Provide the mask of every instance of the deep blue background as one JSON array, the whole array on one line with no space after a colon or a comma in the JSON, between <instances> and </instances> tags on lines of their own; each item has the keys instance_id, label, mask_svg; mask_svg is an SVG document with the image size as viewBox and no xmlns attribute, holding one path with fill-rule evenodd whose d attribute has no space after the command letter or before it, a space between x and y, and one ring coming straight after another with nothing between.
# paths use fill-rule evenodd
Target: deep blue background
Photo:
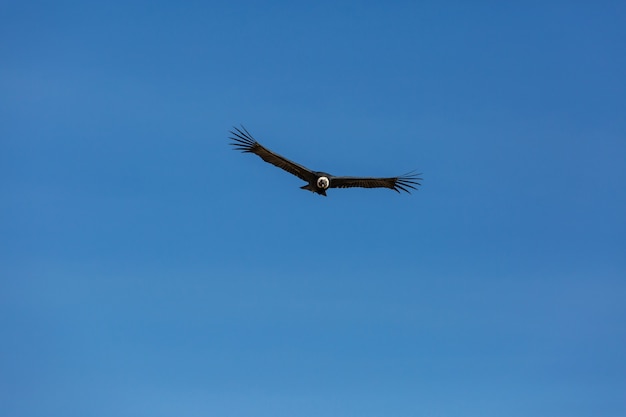
<instances>
[{"instance_id":1,"label":"deep blue background","mask_svg":"<svg viewBox=\"0 0 626 417\"><path fill-rule=\"evenodd\" d=\"M626 415L626 192L626 25L624 2L526 2L517 6L488 2L253 2L8 2L0 4L0 404L5 416L606 416ZM339 175L393 176L415 169L423 173L423 187L409 196L387 190L330 190L327 199L299 189L303 182L251 155L234 153L227 144L228 129L242 122L263 145L311 168Z\"/></svg>"}]
</instances>

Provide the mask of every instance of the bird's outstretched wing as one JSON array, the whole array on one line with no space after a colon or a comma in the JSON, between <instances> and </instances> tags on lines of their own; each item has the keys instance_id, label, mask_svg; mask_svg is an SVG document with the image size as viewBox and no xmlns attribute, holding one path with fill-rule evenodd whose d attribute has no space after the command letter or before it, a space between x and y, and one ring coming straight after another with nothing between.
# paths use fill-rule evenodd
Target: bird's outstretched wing
<instances>
[{"instance_id":1,"label":"bird's outstretched wing","mask_svg":"<svg viewBox=\"0 0 626 417\"><path fill-rule=\"evenodd\" d=\"M305 181L310 181L316 178L315 174L311 170L269 150L258 143L242 125L240 129L235 127L229 132L233 135L229 138L233 141L231 144L235 150L239 150L245 153L253 153L259 156L265 161L282 169L300 178Z\"/></svg>"},{"instance_id":2,"label":"bird's outstretched wing","mask_svg":"<svg viewBox=\"0 0 626 417\"><path fill-rule=\"evenodd\" d=\"M410 189L416 190L420 183L419 181L423 179L418 176L420 175L411 172L398 177L383 178L365 177L332 177L330 184L330 188L347 188L352 187L375 188L388 188L394 190L399 193L401 190L410 194Z\"/></svg>"}]
</instances>

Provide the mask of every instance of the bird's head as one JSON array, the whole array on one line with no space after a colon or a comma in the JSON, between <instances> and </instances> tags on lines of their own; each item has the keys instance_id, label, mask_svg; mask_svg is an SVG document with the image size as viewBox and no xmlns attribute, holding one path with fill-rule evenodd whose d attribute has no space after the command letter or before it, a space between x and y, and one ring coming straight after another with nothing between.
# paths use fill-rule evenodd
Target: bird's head
<instances>
[{"instance_id":1,"label":"bird's head","mask_svg":"<svg viewBox=\"0 0 626 417\"><path fill-rule=\"evenodd\" d=\"M328 178L324 176L322 176L317 179L317 187L322 189L325 190L329 188L330 182Z\"/></svg>"}]
</instances>

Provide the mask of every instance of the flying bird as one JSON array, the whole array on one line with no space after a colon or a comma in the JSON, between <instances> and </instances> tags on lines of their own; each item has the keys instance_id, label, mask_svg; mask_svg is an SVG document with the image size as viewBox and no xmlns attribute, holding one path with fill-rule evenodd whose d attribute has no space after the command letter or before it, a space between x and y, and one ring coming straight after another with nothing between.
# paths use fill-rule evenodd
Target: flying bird
<instances>
[{"instance_id":1,"label":"flying bird","mask_svg":"<svg viewBox=\"0 0 626 417\"><path fill-rule=\"evenodd\" d=\"M388 188L398 192L402 191L410 193L410 189L416 189L421 179L419 175L412 172L396 177L381 178L373 177L334 176L325 172L313 171L280 155L269 150L257 142L242 125L240 129L235 127L230 131L232 144L235 150L239 150L245 153L252 153L257 155L265 161L282 169L294 175L308 183L300 188L325 196L328 188L348 188L352 187L375 188Z\"/></svg>"}]
</instances>

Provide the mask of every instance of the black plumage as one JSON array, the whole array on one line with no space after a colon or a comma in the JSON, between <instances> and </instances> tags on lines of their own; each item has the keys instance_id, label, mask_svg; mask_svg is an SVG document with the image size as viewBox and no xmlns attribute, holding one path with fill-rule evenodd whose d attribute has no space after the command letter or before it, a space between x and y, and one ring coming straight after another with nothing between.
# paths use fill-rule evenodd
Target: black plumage
<instances>
[{"instance_id":1,"label":"black plumage","mask_svg":"<svg viewBox=\"0 0 626 417\"><path fill-rule=\"evenodd\" d=\"M348 188L352 187L373 188L388 188L398 192L403 191L409 193L411 189L417 189L421 179L418 174L412 172L396 177L384 178L372 177L334 176L325 172L313 171L282 156L273 152L259 144L242 125L241 128L234 127L231 133L232 146L237 150L248 153L253 153L261 157L264 161L276 166L294 175L308 183L300 188L325 196L327 188Z\"/></svg>"}]
</instances>

